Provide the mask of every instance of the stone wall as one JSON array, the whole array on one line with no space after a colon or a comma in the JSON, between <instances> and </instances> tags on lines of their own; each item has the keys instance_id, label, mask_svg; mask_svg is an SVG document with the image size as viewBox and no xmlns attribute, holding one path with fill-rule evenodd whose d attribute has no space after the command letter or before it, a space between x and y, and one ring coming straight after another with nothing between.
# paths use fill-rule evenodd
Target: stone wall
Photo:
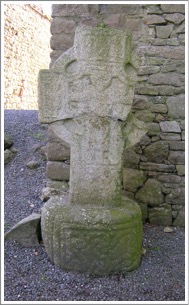
<instances>
[{"instance_id":1,"label":"stone wall","mask_svg":"<svg viewBox=\"0 0 189 305\"><path fill-rule=\"evenodd\" d=\"M133 104L133 112L136 117L145 122L148 128L148 132L139 143L125 152L123 174L123 192L128 196L137 200L141 207L144 221L148 221L153 224L166 225L184 226L184 215L185 193L184 189L185 159L184 153L185 145L185 123L184 118L185 94L184 72L185 49L184 45L185 37L185 29L184 25L185 15L185 4L129 5L111 4L79 5L53 4L51 31L51 67L59 56L73 45L74 35L76 26L81 23L94 26L108 26L116 28L125 28L133 33L133 50L140 60L140 66ZM49 140L47 170L48 181L47 186L53 189L66 190L69 178L69 148L61 149L61 144L49 128Z\"/></svg>"},{"instance_id":2,"label":"stone wall","mask_svg":"<svg viewBox=\"0 0 189 305\"><path fill-rule=\"evenodd\" d=\"M4 90L5 96L4 105L5 109L38 109L37 96L37 84L38 74L40 69L49 67L50 59L49 54L51 50L50 47L50 28L51 18L43 14L41 7L37 5L27 4L4 4L4 82Z\"/></svg>"}]
</instances>

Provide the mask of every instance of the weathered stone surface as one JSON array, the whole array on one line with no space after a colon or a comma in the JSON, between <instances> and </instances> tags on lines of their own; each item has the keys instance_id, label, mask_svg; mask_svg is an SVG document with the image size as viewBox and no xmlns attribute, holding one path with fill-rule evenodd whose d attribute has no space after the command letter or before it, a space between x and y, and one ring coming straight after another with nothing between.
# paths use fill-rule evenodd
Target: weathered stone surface
<instances>
[{"instance_id":1,"label":"weathered stone surface","mask_svg":"<svg viewBox=\"0 0 189 305\"><path fill-rule=\"evenodd\" d=\"M185 16L183 14L179 13L172 13L174 14L169 14L163 15L164 19L168 21L176 24L180 24L181 22L185 20Z\"/></svg>"},{"instance_id":2,"label":"weathered stone surface","mask_svg":"<svg viewBox=\"0 0 189 305\"><path fill-rule=\"evenodd\" d=\"M151 140L149 136L145 135L146 136L143 136L139 143L140 145L145 146L149 144L150 144Z\"/></svg>"},{"instance_id":3,"label":"weathered stone surface","mask_svg":"<svg viewBox=\"0 0 189 305\"><path fill-rule=\"evenodd\" d=\"M159 181L169 183L176 183L176 184L181 182L181 177L180 177L176 175L166 174L161 174L163 175L159 175L158 178Z\"/></svg>"},{"instance_id":4,"label":"weathered stone surface","mask_svg":"<svg viewBox=\"0 0 189 305\"><path fill-rule=\"evenodd\" d=\"M145 47L140 47L140 51L141 55L143 54L148 57L149 56L157 56L157 54L162 54L160 55L164 58L163 60L158 59L161 63L165 59L179 59L184 60L185 56L185 50L183 46L174 47L172 46L143 46ZM156 64L157 64L157 58L155 59L151 59L154 61L156 60Z\"/></svg>"},{"instance_id":5,"label":"weathered stone surface","mask_svg":"<svg viewBox=\"0 0 189 305\"><path fill-rule=\"evenodd\" d=\"M135 192L139 187L143 185L143 184L147 178L147 175L143 171L135 169L128 168L124 168L123 171L123 185L124 189L128 191Z\"/></svg>"},{"instance_id":6,"label":"weathered stone surface","mask_svg":"<svg viewBox=\"0 0 189 305\"><path fill-rule=\"evenodd\" d=\"M151 104L148 99L147 97L138 95L135 95L134 98L132 107L133 109L144 110L149 108Z\"/></svg>"},{"instance_id":7,"label":"weathered stone surface","mask_svg":"<svg viewBox=\"0 0 189 305\"><path fill-rule=\"evenodd\" d=\"M140 169L145 170L161 172L174 172L175 170L175 166L173 165L159 164L148 162L141 162L140 165Z\"/></svg>"},{"instance_id":8,"label":"weathered stone surface","mask_svg":"<svg viewBox=\"0 0 189 305\"><path fill-rule=\"evenodd\" d=\"M175 88L173 86L167 85L160 85L162 86L157 86L158 94L164 96L170 96L174 95L175 91Z\"/></svg>"},{"instance_id":9,"label":"weathered stone surface","mask_svg":"<svg viewBox=\"0 0 189 305\"><path fill-rule=\"evenodd\" d=\"M159 134L160 128L159 124L157 123L146 123L146 127L148 128L148 135L153 136Z\"/></svg>"},{"instance_id":10,"label":"weathered stone surface","mask_svg":"<svg viewBox=\"0 0 189 305\"><path fill-rule=\"evenodd\" d=\"M153 84L156 85L166 85L179 86L183 86L185 81L185 79L183 75L173 72L170 72L166 73L159 73L153 74L149 76L148 82Z\"/></svg>"},{"instance_id":11,"label":"weathered stone surface","mask_svg":"<svg viewBox=\"0 0 189 305\"><path fill-rule=\"evenodd\" d=\"M14 156L14 155L11 151L10 149L6 149L4 152L4 163L5 165L9 163L12 159Z\"/></svg>"},{"instance_id":12,"label":"weathered stone surface","mask_svg":"<svg viewBox=\"0 0 189 305\"><path fill-rule=\"evenodd\" d=\"M17 242L26 247L39 245L39 243L41 239L41 230L40 225L41 215L39 214L34 213L19 222L6 233L5 234L5 239L9 239L17 241Z\"/></svg>"},{"instance_id":13,"label":"weathered stone surface","mask_svg":"<svg viewBox=\"0 0 189 305\"><path fill-rule=\"evenodd\" d=\"M166 159L167 159L169 151L169 148L167 143L163 141L158 141L156 142L151 144L145 148L144 153L144 154L148 160L148 161L157 163L161 163L162 162Z\"/></svg>"},{"instance_id":14,"label":"weathered stone surface","mask_svg":"<svg viewBox=\"0 0 189 305\"><path fill-rule=\"evenodd\" d=\"M36 159L32 160L31 160L26 163L26 167L30 168L31 169L35 169L39 167L41 162L38 160L34 160Z\"/></svg>"},{"instance_id":15,"label":"weathered stone surface","mask_svg":"<svg viewBox=\"0 0 189 305\"><path fill-rule=\"evenodd\" d=\"M12 137L8 134L5 133L4 136L4 150L8 149L14 144L13 141Z\"/></svg>"},{"instance_id":16,"label":"weathered stone surface","mask_svg":"<svg viewBox=\"0 0 189 305\"><path fill-rule=\"evenodd\" d=\"M61 143L53 142L49 142L48 147L48 151L47 153L49 162L50 161L61 161L68 160L70 157L70 148L67 147Z\"/></svg>"},{"instance_id":17,"label":"weathered stone surface","mask_svg":"<svg viewBox=\"0 0 189 305\"><path fill-rule=\"evenodd\" d=\"M161 4L161 9L163 12L164 13L185 13L185 5L183 4Z\"/></svg>"},{"instance_id":18,"label":"weathered stone surface","mask_svg":"<svg viewBox=\"0 0 189 305\"><path fill-rule=\"evenodd\" d=\"M162 104L155 104L150 107L150 111L160 113L167 113L167 109L166 105Z\"/></svg>"},{"instance_id":19,"label":"weathered stone surface","mask_svg":"<svg viewBox=\"0 0 189 305\"><path fill-rule=\"evenodd\" d=\"M160 137L162 140L171 141L176 141L181 140L181 136L180 134L172 133L160 133Z\"/></svg>"},{"instance_id":20,"label":"weathered stone surface","mask_svg":"<svg viewBox=\"0 0 189 305\"><path fill-rule=\"evenodd\" d=\"M162 204L164 201L164 196L162 192L162 186L161 182L160 182L155 179L149 178L146 182L138 192L136 193L135 198L141 202L145 203L151 206L154 206Z\"/></svg>"},{"instance_id":21,"label":"weathered stone surface","mask_svg":"<svg viewBox=\"0 0 189 305\"><path fill-rule=\"evenodd\" d=\"M172 224L172 211L171 206L167 204L164 204L159 207L155 207L148 209L149 217L149 222L152 224L167 226Z\"/></svg>"},{"instance_id":22,"label":"weathered stone surface","mask_svg":"<svg viewBox=\"0 0 189 305\"><path fill-rule=\"evenodd\" d=\"M83 5L75 4L58 4L54 5L53 3L52 8L52 17L69 16L87 16L89 15L88 4L81 4Z\"/></svg>"},{"instance_id":23,"label":"weathered stone surface","mask_svg":"<svg viewBox=\"0 0 189 305\"><path fill-rule=\"evenodd\" d=\"M54 189L58 189L63 191L67 191L69 189L69 185L68 182L64 181L62 181L47 179L46 186Z\"/></svg>"},{"instance_id":24,"label":"weathered stone surface","mask_svg":"<svg viewBox=\"0 0 189 305\"><path fill-rule=\"evenodd\" d=\"M174 25L170 24L168 25L160 26L156 26L156 29L157 37L162 38L164 39L169 37L173 29Z\"/></svg>"},{"instance_id":25,"label":"weathered stone surface","mask_svg":"<svg viewBox=\"0 0 189 305\"><path fill-rule=\"evenodd\" d=\"M43 236L43 241L48 254L51 260L60 267L66 270L75 270L92 274L100 275L122 271L131 271L139 266L141 257L142 232L141 215L140 207L132 200L128 198L123 198L119 208L111 207L93 207L89 201L89 205L71 205L67 196L60 198L53 197L47 202L42 209L42 221L41 221Z\"/></svg>"},{"instance_id":26,"label":"weathered stone surface","mask_svg":"<svg viewBox=\"0 0 189 305\"><path fill-rule=\"evenodd\" d=\"M160 67L158 66L141 66L138 72L138 75L147 75L156 73L160 71Z\"/></svg>"},{"instance_id":27,"label":"weathered stone surface","mask_svg":"<svg viewBox=\"0 0 189 305\"><path fill-rule=\"evenodd\" d=\"M139 85L141 84L137 85L135 90L136 94L147 95L158 95L158 89L156 87L147 85L143 86L145 85Z\"/></svg>"},{"instance_id":28,"label":"weathered stone surface","mask_svg":"<svg viewBox=\"0 0 189 305\"><path fill-rule=\"evenodd\" d=\"M137 118L144 122L152 122L155 116L156 115L147 110L142 110L140 111L136 111L135 114L136 118Z\"/></svg>"},{"instance_id":29,"label":"weathered stone surface","mask_svg":"<svg viewBox=\"0 0 189 305\"><path fill-rule=\"evenodd\" d=\"M66 50L72 47L73 46L74 38L74 32L71 36L69 33L59 33L51 36L50 45L51 49L54 50L58 49L65 50Z\"/></svg>"},{"instance_id":30,"label":"weathered stone surface","mask_svg":"<svg viewBox=\"0 0 189 305\"><path fill-rule=\"evenodd\" d=\"M185 165L176 165L176 169L179 176L184 176L185 174Z\"/></svg>"},{"instance_id":31,"label":"weathered stone surface","mask_svg":"<svg viewBox=\"0 0 189 305\"><path fill-rule=\"evenodd\" d=\"M171 163L176 164L185 164L185 152L183 151L171 151L170 150L168 159Z\"/></svg>"},{"instance_id":32,"label":"weathered stone surface","mask_svg":"<svg viewBox=\"0 0 189 305\"><path fill-rule=\"evenodd\" d=\"M179 126L178 122L174 121L163 121L165 122L160 122L160 127L162 132L170 132L177 133L181 132L180 126Z\"/></svg>"},{"instance_id":33,"label":"weathered stone surface","mask_svg":"<svg viewBox=\"0 0 189 305\"><path fill-rule=\"evenodd\" d=\"M179 149L179 151L183 150L184 152L185 148L185 142L183 141L170 141L169 143L170 149L171 151L175 151L173 150L178 151Z\"/></svg>"},{"instance_id":34,"label":"weathered stone surface","mask_svg":"<svg viewBox=\"0 0 189 305\"><path fill-rule=\"evenodd\" d=\"M65 163L65 162L52 161L48 161L47 163L46 170L47 177L56 180L69 180L70 176L70 165Z\"/></svg>"},{"instance_id":35,"label":"weathered stone surface","mask_svg":"<svg viewBox=\"0 0 189 305\"><path fill-rule=\"evenodd\" d=\"M168 98L166 104L168 108L168 115L170 119L184 119L185 115L185 95L183 94L175 96L173 96Z\"/></svg>"},{"instance_id":36,"label":"weathered stone surface","mask_svg":"<svg viewBox=\"0 0 189 305\"><path fill-rule=\"evenodd\" d=\"M166 194L165 201L167 203L174 204L176 203L178 205L184 205L185 203L185 188L181 187L177 187L176 189L174 184L174 189L172 189L170 193L167 196Z\"/></svg>"},{"instance_id":37,"label":"weathered stone surface","mask_svg":"<svg viewBox=\"0 0 189 305\"><path fill-rule=\"evenodd\" d=\"M140 159L140 155L139 155L131 148L129 148L125 150L123 156L123 166L131 168L138 168L138 166Z\"/></svg>"},{"instance_id":38,"label":"weathered stone surface","mask_svg":"<svg viewBox=\"0 0 189 305\"><path fill-rule=\"evenodd\" d=\"M183 207L178 213L177 217L176 218L173 222L173 226L185 227L185 208Z\"/></svg>"},{"instance_id":39,"label":"weathered stone surface","mask_svg":"<svg viewBox=\"0 0 189 305\"><path fill-rule=\"evenodd\" d=\"M56 17L52 19L50 30L51 30L51 34L57 34L62 32L69 33L74 33L76 26L76 22L75 24L74 20L69 20L66 18L62 18Z\"/></svg>"},{"instance_id":40,"label":"weathered stone surface","mask_svg":"<svg viewBox=\"0 0 189 305\"><path fill-rule=\"evenodd\" d=\"M137 6L131 4L115 5L111 5L101 4L100 6L99 4L100 13L107 14L117 14L134 15L140 15L141 11L142 11L142 7L141 5L137 5Z\"/></svg>"},{"instance_id":41,"label":"weathered stone surface","mask_svg":"<svg viewBox=\"0 0 189 305\"><path fill-rule=\"evenodd\" d=\"M185 141L185 131L182 131L181 135L182 141Z\"/></svg>"},{"instance_id":42,"label":"weathered stone surface","mask_svg":"<svg viewBox=\"0 0 189 305\"><path fill-rule=\"evenodd\" d=\"M166 24L166 22L164 18L162 16L156 15L152 14L154 15L147 15L144 20L144 23L148 25L162 24Z\"/></svg>"}]
</instances>

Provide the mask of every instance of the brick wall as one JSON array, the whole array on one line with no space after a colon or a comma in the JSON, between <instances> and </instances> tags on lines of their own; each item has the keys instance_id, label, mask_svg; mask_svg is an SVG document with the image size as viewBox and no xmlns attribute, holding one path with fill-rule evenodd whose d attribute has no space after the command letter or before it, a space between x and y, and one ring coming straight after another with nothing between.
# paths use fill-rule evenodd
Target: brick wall
<instances>
[{"instance_id":1,"label":"brick wall","mask_svg":"<svg viewBox=\"0 0 189 305\"><path fill-rule=\"evenodd\" d=\"M37 85L38 73L40 69L49 67L50 59L49 54L51 50L50 47L50 17L45 16L40 6L25 4L4 4L4 82L5 97L4 104L5 109L38 109L37 98Z\"/></svg>"},{"instance_id":2,"label":"brick wall","mask_svg":"<svg viewBox=\"0 0 189 305\"><path fill-rule=\"evenodd\" d=\"M184 22L185 18L185 8L183 4L130 5L110 4L96 4L70 5L54 4L52 13L51 34L51 66L59 56L73 45L74 35L76 26L81 23L93 26L100 24L118 28L125 28L133 33L133 51L140 60L140 68L138 72L138 82L136 87L132 110L136 117L145 122L148 128L148 132L143 138L140 143L125 152L124 157L123 180L123 193L137 200L141 207L143 215L143 220L155 224L184 226L184 184L185 162L184 158L185 136L185 124L184 117L185 95L184 70L185 50L184 46L185 36ZM59 177L57 169L66 164L68 157L64 156L63 150L60 158L60 145L50 134L49 152L48 150L49 160L47 164L47 175L49 179L47 186L63 189L65 185L64 179Z\"/></svg>"}]
</instances>

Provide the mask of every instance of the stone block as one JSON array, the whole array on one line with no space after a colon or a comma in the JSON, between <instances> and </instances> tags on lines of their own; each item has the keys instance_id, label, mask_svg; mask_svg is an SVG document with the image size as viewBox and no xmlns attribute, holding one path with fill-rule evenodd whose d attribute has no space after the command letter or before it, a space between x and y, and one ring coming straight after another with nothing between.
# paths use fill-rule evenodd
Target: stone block
<instances>
[{"instance_id":1,"label":"stone block","mask_svg":"<svg viewBox=\"0 0 189 305\"><path fill-rule=\"evenodd\" d=\"M64 191L68 191L69 187L69 186L68 182L64 181L62 181L47 179L46 184L47 187L60 190Z\"/></svg>"},{"instance_id":2,"label":"stone block","mask_svg":"<svg viewBox=\"0 0 189 305\"><path fill-rule=\"evenodd\" d=\"M160 137L162 140L169 141L176 141L181 140L181 136L180 134L172 133L160 133Z\"/></svg>"},{"instance_id":3,"label":"stone block","mask_svg":"<svg viewBox=\"0 0 189 305\"><path fill-rule=\"evenodd\" d=\"M152 106L151 104L150 110L151 112L164 113L164 114L167 113L167 109L166 105L162 104L153 104Z\"/></svg>"},{"instance_id":4,"label":"stone block","mask_svg":"<svg viewBox=\"0 0 189 305\"><path fill-rule=\"evenodd\" d=\"M145 95L158 95L158 89L154 86L144 85L146 86L142 85L140 85L140 84L136 86L135 92L136 94Z\"/></svg>"},{"instance_id":5,"label":"stone block","mask_svg":"<svg viewBox=\"0 0 189 305\"><path fill-rule=\"evenodd\" d=\"M123 185L124 189L128 191L135 192L138 188L142 186L147 178L147 177L146 173L140 170L128 168L124 168L123 171Z\"/></svg>"},{"instance_id":6,"label":"stone block","mask_svg":"<svg viewBox=\"0 0 189 305\"><path fill-rule=\"evenodd\" d=\"M177 186L179 187L176 188L174 187L169 194L165 196L165 202L170 204L174 204L176 203L178 205L184 205L185 203L185 188Z\"/></svg>"},{"instance_id":7,"label":"stone block","mask_svg":"<svg viewBox=\"0 0 189 305\"><path fill-rule=\"evenodd\" d=\"M155 66L156 65L152 66L141 66L138 72L138 75L145 75L154 74L160 71L160 67L159 66Z\"/></svg>"},{"instance_id":8,"label":"stone block","mask_svg":"<svg viewBox=\"0 0 189 305\"><path fill-rule=\"evenodd\" d=\"M175 166L173 165L159 164L148 162L141 162L140 165L140 169L149 171L166 172L174 172L175 170Z\"/></svg>"},{"instance_id":9,"label":"stone block","mask_svg":"<svg viewBox=\"0 0 189 305\"><path fill-rule=\"evenodd\" d=\"M185 164L185 152L183 151L171 151L170 150L168 159L171 163L176 164Z\"/></svg>"},{"instance_id":10,"label":"stone block","mask_svg":"<svg viewBox=\"0 0 189 305\"><path fill-rule=\"evenodd\" d=\"M139 155L131 148L129 148L125 150L123 156L123 166L130 168L138 168L138 166L140 159L140 155Z\"/></svg>"},{"instance_id":11,"label":"stone block","mask_svg":"<svg viewBox=\"0 0 189 305\"><path fill-rule=\"evenodd\" d=\"M29 216L21 220L6 233L5 234L5 240L8 239L14 240L23 246L27 247L34 246L38 246L40 241L41 241L41 230L40 226L41 216L42 215L34 213Z\"/></svg>"},{"instance_id":12,"label":"stone block","mask_svg":"<svg viewBox=\"0 0 189 305\"><path fill-rule=\"evenodd\" d=\"M145 110L149 108L151 104L147 97L139 95L135 95L134 98L132 108L134 109L141 110Z\"/></svg>"},{"instance_id":13,"label":"stone block","mask_svg":"<svg viewBox=\"0 0 189 305\"><path fill-rule=\"evenodd\" d=\"M177 133L181 132L180 126L179 126L178 122L174 121L163 121L165 122L160 122L160 127L162 132L168 132L168 133L170 132Z\"/></svg>"},{"instance_id":14,"label":"stone block","mask_svg":"<svg viewBox=\"0 0 189 305\"><path fill-rule=\"evenodd\" d=\"M47 177L51 179L58 180L65 180L65 181L69 180L70 176L70 165L65 163L65 162L52 161L48 161L47 163L46 170Z\"/></svg>"},{"instance_id":15,"label":"stone block","mask_svg":"<svg viewBox=\"0 0 189 305\"><path fill-rule=\"evenodd\" d=\"M185 16L183 14L179 13L172 13L174 14L169 14L163 15L164 19L167 21L178 25L179 24L183 21L185 20Z\"/></svg>"},{"instance_id":16,"label":"stone block","mask_svg":"<svg viewBox=\"0 0 189 305\"><path fill-rule=\"evenodd\" d=\"M148 25L164 24L166 24L166 22L164 18L162 16L153 14L152 15L148 14L144 19L144 23Z\"/></svg>"},{"instance_id":17,"label":"stone block","mask_svg":"<svg viewBox=\"0 0 189 305\"><path fill-rule=\"evenodd\" d=\"M182 141L185 141L185 131L182 131L181 135Z\"/></svg>"},{"instance_id":18,"label":"stone block","mask_svg":"<svg viewBox=\"0 0 189 305\"><path fill-rule=\"evenodd\" d=\"M163 141L158 141L156 142L151 144L147 146L144 150L144 154L145 156L149 162L160 163L167 159L169 151L169 148L167 143Z\"/></svg>"},{"instance_id":19,"label":"stone block","mask_svg":"<svg viewBox=\"0 0 189 305\"><path fill-rule=\"evenodd\" d=\"M185 175L185 165L176 165L176 168L178 175L183 176Z\"/></svg>"},{"instance_id":20,"label":"stone block","mask_svg":"<svg viewBox=\"0 0 189 305\"><path fill-rule=\"evenodd\" d=\"M116 14L133 15L137 15L137 16L141 14L142 10L142 5L123 4L119 5L121 4L101 4L99 5L100 13L101 14Z\"/></svg>"},{"instance_id":21,"label":"stone block","mask_svg":"<svg viewBox=\"0 0 189 305\"><path fill-rule=\"evenodd\" d=\"M52 7L52 12L51 16L53 17L57 17L74 16L89 16L89 11L88 4L53 4Z\"/></svg>"},{"instance_id":22,"label":"stone block","mask_svg":"<svg viewBox=\"0 0 189 305\"><path fill-rule=\"evenodd\" d=\"M166 104L168 108L168 115L170 118L171 119L184 119L185 117L185 95L183 94L175 96L173 96L168 98Z\"/></svg>"},{"instance_id":23,"label":"stone block","mask_svg":"<svg viewBox=\"0 0 189 305\"><path fill-rule=\"evenodd\" d=\"M14 156L14 155L11 151L10 149L6 149L4 152L4 163L5 165L9 163L12 159Z\"/></svg>"},{"instance_id":24,"label":"stone block","mask_svg":"<svg viewBox=\"0 0 189 305\"><path fill-rule=\"evenodd\" d=\"M158 94L162 96L170 96L174 95L175 91L175 88L173 86L167 85L160 85L162 86L157 86Z\"/></svg>"},{"instance_id":25,"label":"stone block","mask_svg":"<svg viewBox=\"0 0 189 305\"><path fill-rule=\"evenodd\" d=\"M89 201L89 205L70 205L68 197L60 198L53 197L46 203L42 209L42 219L41 223L43 235L43 241L48 254L51 261L60 267L66 270L73 270L83 272L90 274L99 275L110 274L119 272L130 271L140 266L141 259L142 233L141 211L139 206L132 200L128 198L123 198L122 203L120 207L93 207Z\"/></svg>"},{"instance_id":26,"label":"stone block","mask_svg":"<svg viewBox=\"0 0 189 305\"><path fill-rule=\"evenodd\" d=\"M185 227L185 208L183 207L178 213L176 218L173 222L173 226L184 227Z\"/></svg>"},{"instance_id":27,"label":"stone block","mask_svg":"<svg viewBox=\"0 0 189 305\"><path fill-rule=\"evenodd\" d=\"M154 114L147 110L143 110L139 111L136 111L135 114L136 118L137 118L142 121L145 122L152 122L155 117L155 114Z\"/></svg>"},{"instance_id":28,"label":"stone block","mask_svg":"<svg viewBox=\"0 0 189 305\"><path fill-rule=\"evenodd\" d=\"M153 123L153 122L151 123L146 123L146 125L148 129L148 133L146 133L150 136L153 136L158 134L160 130L160 127L158 123Z\"/></svg>"},{"instance_id":29,"label":"stone block","mask_svg":"<svg viewBox=\"0 0 189 305\"><path fill-rule=\"evenodd\" d=\"M138 18L134 17L136 18L130 19L128 18L126 21L126 26L127 30L133 32L142 30L141 29L143 24L142 19Z\"/></svg>"},{"instance_id":30,"label":"stone block","mask_svg":"<svg viewBox=\"0 0 189 305\"><path fill-rule=\"evenodd\" d=\"M168 25L160 26L156 26L156 31L157 37L164 39L168 39L166 38L170 37L172 31L174 27L174 25L170 24Z\"/></svg>"},{"instance_id":31,"label":"stone block","mask_svg":"<svg viewBox=\"0 0 189 305\"><path fill-rule=\"evenodd\" d=\"M172 210L170 205L164 204L159 207L155 207L148 209L149 217L149 222L152 224L159 225L168 226L172 224Z\"/></svg>"},{"instance_id":32,"label":"stone block","mask_svg":"<svg viewBox=\"0 0 189 305\"><path fill-rule=\"evenodd\" d=\"M156 61L156 65L158 60L163 63L164 59L177 59L184 60L185 56L185 50L183 46L174 47L172 46L141 46L140 49L140 53L148 57L156 57L156 59L151 59L152 61ZM157 54L161 54L162 59L158 58L157 60ZM149 59L150 61L150 58Z\"/></svg>"},{"instance_id":33,"label":"stone block","mask_svg":"<svg viewBox=\"0 0 189 305\"><path fill-rule=\"evenodd\" d=\"M164 13L183 13L184 15L185 11L185 5L183 4L161 4L161 9L163 12Z\"/></svg>"},{"instance_id":34,"label":"stone block","mask_svg":"<svg viewBox=\"0 0 189 305\"><path fill-rule=\"evenodd\" d=\"M76 24L74 20L70 20L66 18L54 17L51 23L51 25L50 30L52 35L54 34L58 34L63 32L68 34L69 33L74 33L76 26Z\"/></svg>"},{"instance_id":35,"label":"stone block","mask_svg":"<svg viewBox=\"0 0 189 305\"><path fill-rule=\"evenodd\" d=\"M162 174L158 176L158 180L164 183L175 183L177 184L181 182L181 177L177 176L178 175L168 174Z\"/></svg>"},{"instance_id":36,"label":"stone block","mask_svg":"<svg viewBox=\"0 0 189 305\"><path fill-rule=\"evenodd\" d=\"M175 72L169 72L167 73L157 73L149 76L148 82L154 85L169 85L179 87L179 86L183 86L185 81L184 75L179 74Z\"/></svg>"},{"instance_id":37,"label":"stone block","mask_svg":"<svg viewBox=\"0 0 189 305\"><path fill-rule=\"evenodd\" d=\"M185 141L171 141L169 142L170 150L173 151L179 151L183 150L184 152L185 148Z\"/></svg>"},{"instance_id":38,"label":"stone block","mask_svg":"<svg viewBox=\"0 0 189 305\"><path fill-rule=\"evenodd\" d=\"M164 196L162 192L162 183L155 179L151 178L146 181L146 182L137 192L134 198L140 202L145 203L151 206L156 206L162 204L164 201Z\"/></svg>"},{"instance_id":39,"label":"stone block","mask_svg":"<svg viewBox=\"0 0 189 305\"><path fill-rule=\"evenodd\" d=\"M72 47L74 42L74 33L71 34L67 33L60 33L56 34L53 34L51 37L50 42L50 46L52 50L66 50Z\"/></svg>"},{"instance_id":40,"label":"stone block","mask_svg":"<svg viewBox=\"0 0 189 305\"><path fill-rule=\"evenodd\" d=\"M60 143L54 142L49 142L48 147L48 151L47 153L49 162L50 161L64 161L70 159L70 148L69 148L65 146Z\"/></svg>"}]
</instances>

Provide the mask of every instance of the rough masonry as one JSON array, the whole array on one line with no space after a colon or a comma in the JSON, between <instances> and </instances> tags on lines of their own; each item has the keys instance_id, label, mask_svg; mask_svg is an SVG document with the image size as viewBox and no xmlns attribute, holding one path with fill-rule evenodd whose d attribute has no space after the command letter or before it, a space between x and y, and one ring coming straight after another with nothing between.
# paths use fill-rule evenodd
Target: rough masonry
<instances>
[{"instance_id":1,"label":"rough masonry","mask_svg":"<svg viewBox=\"0 0 189 305\"><path fill-rule=\"evenodd\" d=\"M140 204L144 222L147 221L153 224L166 225L184 226L185 210L185 152L185 83L184 79L185 67L185 8L184 4L148 4L144 5L126 4L96 4L70 5L56 4L52 6L51 41L51 67L61 54L73 46L75 30L79 24L129 30L132 34L132 48L134 52L140 59L140 67L137 73L137 82L133 99L132 112L135 117L145 122L148 131L138 144L126 148L123 155L124 166L123 171L123 192L132 199L136 199ZM48 161L47 166L47 188L59 190L60 194L69 188L70 167L69 162L70 148L63 143L50 127L49 132Z\"/></svg>"}]
</instances>

